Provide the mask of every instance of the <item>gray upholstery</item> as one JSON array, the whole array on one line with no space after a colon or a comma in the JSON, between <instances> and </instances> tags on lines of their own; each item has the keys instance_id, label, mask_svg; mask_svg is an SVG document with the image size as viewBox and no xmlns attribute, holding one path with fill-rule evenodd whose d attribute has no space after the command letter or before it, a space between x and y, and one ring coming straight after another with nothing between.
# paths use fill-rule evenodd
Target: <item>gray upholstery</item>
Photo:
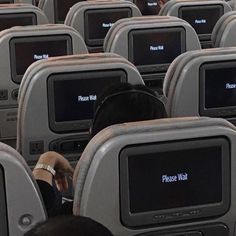
<instances>
[{"instance_id":1,"label":"gray upholstery","mask_svg":"<svg viewBox=\"0 0 236 236\"><path fill-rule=\"evenodd\" d=\"M236 142L236 131L235 127L223 119L209 118L195 118L184 118L166 119L129 123L111 126L103 130L94 137L89 143L83 153L76 167L73 180L75 189L73 213L76 215L88 216L100 222L110 229L115 236L127 236L143 234L151 232L154 233L149 235L165 235L174 231L180 234L169 234L172 235L186 235L179 232L185 232L187 227L189 233L194 226L196 230L208 224L223 223L229 228L229 235L234 236L235 211L236 203L231 201L229 209L225 215L203 220L199 219L194 222L186 222L179 224L172 223L171 225L152 225L151 227L137 228L130 228L123 225L121 221L120 190L120 177L119 154L124 147L131 145L161 143L182 140L190 140L198 138L205 138L204 139L221 136L227 137L231 144L230 150L231 154L231 199L234 199L236 194L235 168L234 167L235 163L234 156L236 151L234 143ZM217 234L208 234L212 236ZM218 235L222 235L217 231Z\"/></svg>"},{"instance_id":2,"label":"gray upholstery","mask_svg":"<svg viewBox=\"0 0 236 236\"><path fill-rule=\"evenodd\" d=\"M200 44L197 37L195 32L191 26L186 22L182 20L175 17L161 16L144 16L142 17L136 17L128 18L117 21L108 33L105 39L104 44L104 51L116 53L128 59L129 58L128 53L128 34L131 30L138 29L148 29L146 28L152 29L170 27L175 27L179 26L184 28L186 32L186 51L200 49Z\"/></svg>"},{"instance_id":3,"label":"gray upholstery","mask_svg":"<svg viewBox=\"0 0 236 236\"><path fill-rule=\"evenodd\" d=\"M236 46L236 42L235 38L236 36L235 32L236 26L236 11L231 11L221 17L216 24L212 33L212 40L214 47L229 47Z\"/></svg>"},{"instance_id":4,"label":"gray upholstery","mask_svg":"<svg viewBox=\"0 0 236 236\"><path fill-rule=\"evenodd\" d=\"M174 1L170 1L166 4L164 6L160 11L159 15L166 15L180 17L180 9L184 7L201 7L217 6L221 5L223 8L223 14L226 14L232 10L228 3L224 1L213 0L207 1L195 0L191 1L187 0L188 1L182 0L172 0ZM213 47L212 46L212 41L208 39L200 38L201 43L203 48ZM200 10L197 8L196 8L196 10ZM213 46L215 45L213 42ZM200 15L199 18L201 17Z\"/></svg>"},{"instance_id":5,"label":"gray upholstery","mask_svg":"<svg viewBox=\"0 0 236 236\"><path fill-rule=\"evenodd\" d=\"M229 0L231 1L227 1L227 2L230 6L232 9L233 10L235 10L235 1L233 0Z\"/></svg>"},{"instance_id":6,"label":"gray upholstery","mask_svg":"<svg viewBox=\"0 0 236 236\"><path fill-rule=\"evenodd\" d=\"M23 235L27 231L34 225L46 219L46 213L44 208L39 190L30 170L25 161L19 153L15 150L7 145L0 143L0 164L4 172L5 184L6 198L6 202L9 236L19 236Z\"/></svg>"},{"instance_id":7,"label":"gray upholstery","mask_svg":"<svg viewBox=\"0 0 236 236\"><path fill-rule=\"evenodd\" d=\"M0 99L0 140L16 139L16 130L17 108L17 92L19 88L19 84L13 82L12 77L12 71L15 70L11 65L11 60L14 60L13 55L11 55L10 50L11 50L10 43L12 39L19 39L23 37L29 38L34 37L33 41L39 41L43 36L47 37L48 36L68 36L71 40L71 54L86 53L87 49L81 36L73 28L63 25L39 25L37 26L13 27L13 28L0 32L0 56L1 60L0 71L1 75L0 86L0 90L6 91L8 95L7 99Z\"/></svg>"},{"instance_id":8,"label":"gray upholstery","mask_svg":"<svg viewBox=\"0 0 236 236\"><path fill-rule=\"evenodd\" d=\"M164 93L167 98L167 102L166 107L169 117L197 116L199 116L200 85L199 84L200 72L199 68L205 63L228 62L236 60L236 48L221 48L202 50L198 50L190 52L187 52L176 58L169 68L165 78L163 87Z\"/></svg>"},{"instance_id":9,"label":"gray upholstery","mask_svg":"<svg viewBox=\"0 0 236 236\"><path fill-rule=\"evenodd\" d=\"M232 16L236 15L235 12L236 11L231 11L227 13L226 13L219 19L215 25L214 30L213 28L211 39L214 46L214 47L218 47L217 46L215 46L219 44L219 41L222 36L223 31L224 31L223 25L226 20Z\"/></svg>"},{"instance_id":10,"label":"gray upholstery","mask_svg":"<svg viewBox=\"0 0 236 236\"><path fill-rule=\"evenodd\" d=\"M50 23L65 23L60 21L56 20L56 15L59 14L58 6L59 4L61 9L65 8L65 5L63 5L63 1L57 0L39 0L39 2L38 7L44 12L48 19ZM76 4L75 3L82 1L80 0L73 0L69 2ZM69 3L65 4L68 5L68 4Z\"/></svg>"},{"instance_id":11,"label":"gray upholstery","mask_svg":"<svg viewBox=\"0 0 236 236\"><path fill-rule=\"evenodd\" d=\"M167 15L167 13L172 6L174 2L175 4L175 0L171 0L173 1L167 1L160 10L159 13L159 15Z\"/></svg>"},{"instance_id":12,"label":"gray upholstery","mask_svg":"<svg viewBox=\"0 0 236 236\"><path fill-rule=\"evenodd\" d=\"M88 130L81 132L74 132L56 133L49 128L48 100L47 91L47 79L51 74L60 73L71 73L100 71L123 70L127 76L127 82L134 84L143 84L143 81L140 75L134 66L126 60L117 55L111 54L84 54L84 55L61 57L49 59L44 61L40 61L33 64L29 67L23 79L24 82L21 84L19 94L19 107L17 131L17 149L24 157L29 162L33 162L37 160L39 154L30 154L30 143L37 141L42 141L44 148L40 151L43 152L49 150L49 146L52 141L60 140L69 141L74 139L80 141L88 141ZM72 161L78 159L81 151L82 150L69 153L64 153L67 158Z\"/></svg>"},{"instance_id":13,"label":"gray upholstery","mask_svg":"<svg viewBox=\"0 0 236 236\"><path fill-rule=\"evenodd\" d=\"M86 43L86 39L85 37L86 33L86 31L85 33L86 27L85 12L87 12L97 10L102 10L107 11L110 9L115 10L130 9L131 13L131 17L141 16L141 13L136 5L131 2L122 0L123 1L86 1L80 2L76 4L70 9L65 20L65 24L71 26L77 30L82 36L85 40ZM89 46L87 42L86 44L87 46L89 50L89 51L93 52L98 51L102 52L102 46ZM97 25L98 30L101 26L97 24ZM94 25L97 22L93 22ZM109 14L112 16L113 13ZM115 23L113 22L108 22L111 23Z\"/></svg>"},{"instance_id":14,"label":"gray upholstery","mask_svg":"<svg viewBox=\"0 0 236 236\"><path fill-rule=\"evenodd\" d=\"M124 19L117 21L114 25L109 31L105 39L104 44L104 52L111 52L116 53L128 59L130 58L129 51L129 33L132 31L146 29L160 29L160 31L164 29L168 30L168 29L177 27L184 28L186 37L185 39L185 50L187 51L196 50L201 48L197 35L193 28L186 22L182 20L175 17L167 16L145 16L141 17L136 17ZM157 72L153 71L148 73L142 73L143 78L146 82L149 81L161 81L161 85L166 71L165 69ZM139 50L138 48L132 50Z\"/></svg>"}]
</instances>

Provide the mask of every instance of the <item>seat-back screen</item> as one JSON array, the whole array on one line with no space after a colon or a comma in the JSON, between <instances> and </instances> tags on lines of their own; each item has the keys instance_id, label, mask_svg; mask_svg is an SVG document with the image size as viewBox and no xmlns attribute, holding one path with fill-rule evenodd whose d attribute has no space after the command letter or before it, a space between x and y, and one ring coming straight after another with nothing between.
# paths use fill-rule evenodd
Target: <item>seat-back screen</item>
<instances>
[{"instance_id":1,"label":"seat-back screen","mask_svg":"<svg viewBox=\"0 0 236 236\"><path fill-rule=\"evenodd\" d=\"M20 83L23 76L26 70L33 62L51 57L59 56L68 55L72 54L72 41L69 35L56 35L54 36L47 36L27 37L13 38L10 42L10 51L12 76L12 80L16 83Z\"/></svg>"}]
</instances>

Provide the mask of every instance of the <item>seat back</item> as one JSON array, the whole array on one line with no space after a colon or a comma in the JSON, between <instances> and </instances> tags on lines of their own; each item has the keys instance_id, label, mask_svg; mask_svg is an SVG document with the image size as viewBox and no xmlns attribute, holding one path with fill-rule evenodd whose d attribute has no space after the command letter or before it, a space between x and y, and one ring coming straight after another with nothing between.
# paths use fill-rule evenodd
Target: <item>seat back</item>
<instances>
[{"instance_id":1,"label":"seat back","mask_svg":"<svg viewBox=\"0 0 236 236\"><path fill-rule=\"evenodd\" d=\"M4 236L23 236L25 232L29 230L33 226L38 223L42 221L46 220L46 213L44 207L42 203L41 195L39 191L36 183L29 168L20 154L6 144L0 143L0 210L1 208L0 215L1 222L0 225L0 234Z\"/></svg>"},{"instance_id":2,"label":"seat back","mask_svg":"<svg viewBox=\"0 0 236 236\"><path fill-rule=\"evenodd\" d=\"M38 26L16 27L0 32L0 55L1 61L0 70L2 77L0 81L0 140L16 139L17 102L17 100L19 85L22 79L24 73L27 68L32 62L52 56L67 55L87 52L86 46L80 35L73 28L63 25L44 25Z\"/></svg>"},{"instance_id":3,"label":"seat back","mask_svg":"<svg viewBox=\"0 0 236 236\"><path fill-rule=\"evenodd\" d=\"M86 54L84 55L61 57L37 62L28 68L23 79L25 81L20 85L19 100L19 107L17 131L17 150L22 153L28 163L35 162L40 154L49 150L53 150L61 153L71 161L77 161L81 153L89 140L89 129L91 121L93 117L93 105L99 95L105 88L114 83L121 82L128 82L132 84L143 84L143 80L134 66L125 59L113 54ZM34 120L37 119L37 124Z\"/></svg>"},{"instance_id":4,"label":"seat back","mask_svg":"<svg viewBox=\"0 0 236 236\"><path fill-rule=\"evenodd\" d=\"M143 16L144 15L157 15L159 13L161 6L160 8L159 4L157 0L134 0L133 2L137 5L140 10Z\"/></svg>"},{"instance_id":5,"label":"seat back","mask_svg":"<svg viewBox=\"0 0 236 236\"><path fill-rule=\"evenodd\" d=\"M70 0L66 1L58 0L36 0L34 1L39 1L38 6L45 14L47 17L50 23L64 23L64 22L66 15L72 6L77 3L84 0Z\"/></svg>"},{"instance_id":6,"label":"seat back","mask_svg":"<svg viewBox=\"0 0 236 236\"><path fill-rule=\"evenodd\" d=\"M175 16L185 20L195 29L198 35L201 42L202 48L208 48L212 47L212 43L211 38L212 31L216 23L220 18L222 16L226 13L232 10L228 3L224 1L211 1L213 0L207 1L200 1L196 0L192 1L179 0L175 0L170 2L167 6L160 10L160 15L166 15Z\"/></svg>"},{"instance_id":7,"label":"seat back","mask_svg":"<svg viewBox=\"0 0 236 236\"><path fill-rule=\"evenodd\" d=\"M216 47L229 47L236 46L235 34L236 16L236 11L231 11L221 17L216 24L212 33L212 42L215 48Z\"/></svg>"},{"instance_id":8,"label":"seat back","mask_svg":"<svg viewBox=\"0 0 236 236\"><path fill-rule=\"evenodd\" d=\"M187 52L179 57L171 64L164 80L164 93L167 98L166 110L170 117L197 116L201 116L222 117L227 119L233 123L235 123L236 114L235 111L235 85L236 83L235 78L236 48L220 48L204 50L198 50L191 52Z\"/></svg>"},{"instance_id":9,"label":"seat back","mask_svg":"<svg viewBox=\"0 0 236 236\"><path fill-rule=\"evenodd\" d=\"M0 31L6 29L10 28L14 26L37 25L45 24L49 23L45 15L41 10L34 6L27 4L21 4L17 3L19 4L7 4L1 5L0 12Z\"/></svg>"},{"instance_id":10,"label":"seat back","mask_svg":"<svg viewBox=\"0 0 236 236\"><path fill-rule=\"evenodd\" d=\"M116 21L120 19L125 18L136 16L141 16L141 12L139 10L136 5L131 2L127 1L88 1L80 2L74 5L70 10L65 20L65 24L71 26L77 30L83 37L88 48L90 52L103 52L103 42L106 35L108 31Z\"/></svg>"},{"instance_id":11,"label":"seat back","mask_svg":"<svg viewBox=\"0 0 236 236\"><path fill-rule=\"evenodd\" d=\"M73 213L77 215L91 217L109 228L114 235L171 236L191 235L218 236L234 236L234 221L236 212L235 203L232 199L236 196L235 165L235 152L236 132L235 127L223 119L203 118L178 118L129 123L112 126L103 130L90 141L83 153L75 169L74 178L75 191Z\"/></svg>"},{"instance_id":12,"label":"seat back","mask_svg":"<svg viewBox=\"0 0 236 236\"><path fill-rule=\"evenodd\" d=\"M127 19L118 20L109 31L104 42L104 51L116 53L131 61L139 70L144 80L146 85L154 89L162 89L162 85L165 74L170 63L180 54L187 51L192 50L200 49L200 43L196 33L192 27L186 22L175 17L163 16L145 16L141 17L135 17Z\"/></svg>"}]
</instances>

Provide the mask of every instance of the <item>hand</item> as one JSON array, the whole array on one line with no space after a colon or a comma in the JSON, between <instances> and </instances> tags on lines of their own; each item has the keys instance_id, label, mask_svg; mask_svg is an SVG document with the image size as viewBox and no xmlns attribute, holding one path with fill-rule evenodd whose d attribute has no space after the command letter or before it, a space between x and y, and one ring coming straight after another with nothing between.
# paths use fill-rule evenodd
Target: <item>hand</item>
<instances>
[{"instance_id":1,"label":"hand","mask_svg":"<svg viewBox=\"0 0 236 236\"><path fill-rule=\"evenodd\" d=\"M49 165L56 170L56 174L54 178L59 191L66 191L68 188L67 176L72 176L74 171L67 159L66 159L61 155L56 152L50 151L41 155L38 161L38 164L42 163L43 164ZM40 179L45 181L52 185L52 181L53 177L50 173L39 169L33 171L33 173L36 179Z\"/></svg>"},{"instance_id":2,"label":"hand","mask_svg":"<svg viewBox=\"0 0 236 236\"><path fill-rule=\"evenodd\" d=\"M56 162L54 168L56 172L56 174L54 178L56 185L59 191L66 191L68 188L68 178L72 179L73 173L74 171L67 159L66 159L62 156L56 152L57 156Z\"/></svg>"}]
</instances>

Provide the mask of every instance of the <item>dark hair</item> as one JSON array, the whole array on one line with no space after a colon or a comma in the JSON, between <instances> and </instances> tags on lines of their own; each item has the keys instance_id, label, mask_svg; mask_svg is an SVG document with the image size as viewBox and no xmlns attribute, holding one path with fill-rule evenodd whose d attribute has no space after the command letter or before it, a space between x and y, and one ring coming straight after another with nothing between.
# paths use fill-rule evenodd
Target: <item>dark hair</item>
<instances>
[{"instance_id":1,"label":"dark hair","mask_svg":"<svg viewBox=\"0 0 236 236\"><path fill-rule=\"evenodd\" d=\"M95 104L95 110L93 122L91 129L91 135L92 137L104 128L114 124L117 124L127 122L139 121L155 119L162 118L166 118L167 116L164 104L158 97L156 93L147 87L143 85L132 85L128 83L119 83L114 85L110 87L99 96Z\"/></svg>"},{"instance_id":2,"label":"dark hair","mask_svg":"<svg viewBox=\"0 0 236 236\"><path fill-rule=\"evenodd\" d=\"M27 232L24 236L112 236L111 232L109 230L99 223L89 218L85 217L69 215L66 215L57 217L53 218L50 218L46 221L37 225L31 230Z\"/></svg>"}]
</instances>

